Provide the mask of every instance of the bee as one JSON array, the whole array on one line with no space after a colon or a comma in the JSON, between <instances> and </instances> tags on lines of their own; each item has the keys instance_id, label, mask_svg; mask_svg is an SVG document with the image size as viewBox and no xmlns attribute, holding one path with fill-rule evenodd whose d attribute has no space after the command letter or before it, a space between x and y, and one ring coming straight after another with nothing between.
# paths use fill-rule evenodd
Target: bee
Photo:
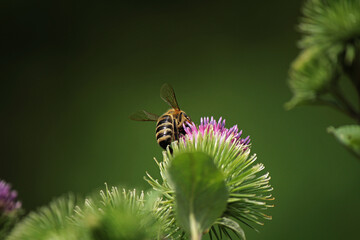
<instances>
[{"instance_id":1,"label":"bee","mask_svg":"<svg viewBox=\"0 0 360 240\"><path fill-rule=\"evenodd\" d=\"M156 128L156 138L157 142L165 151L167 147L174 141L179 140L180 135L185 133L183 126L187 122L191 122L190 118L184 111L180 110L173 88L168 84L166 83L161 86L160 92L160 97L172 108L160 116L148 112L144 110L138 111L129 116L131 120L140 121L157 121ZM169 147L171 152L172 152L171 146Z\"/></svg>"}]
</instances>

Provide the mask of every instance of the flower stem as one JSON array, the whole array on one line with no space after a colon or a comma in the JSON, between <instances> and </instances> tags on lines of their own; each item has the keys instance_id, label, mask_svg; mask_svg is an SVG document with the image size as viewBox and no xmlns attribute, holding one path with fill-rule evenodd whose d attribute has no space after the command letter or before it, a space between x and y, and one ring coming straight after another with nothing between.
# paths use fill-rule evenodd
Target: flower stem
<instances>
[{"instance_id":1,"label":"flower stem","mask_svg":"<svg viewBox=\"0 0 360 240\"><path fill-rule=\"evenodd\" d=\"M360 109L360 69L359 71L360 65L360 59L359 54L360 56L360 51L357 51L357 56L354 61L354 62L350 67L346 68L345 69L345 73L350 80L354 86L357 92L358 102L358 109Z\"/></svg>"},{"instance_id":2,"label":"flower stem","mask_svg":"<svg viewBox=\"0 0 360 240\"><path fill-rule=\"evenodd\" d=\"M357 114L356 116L352 114L346 110L340 105L336 102L328 100L322 99L319 98L314 104L328 106L346 115L351 118L357 119ZM357 121L359 121L358 119Z\"/></svg>"},{"instance_id":3,"label":"flower stem","mask_svg":"<svg viewBox=\"0 0 360 240\"><path fill-rule=\"evenodd\" d=\"M197 221L196 223L195 217L193 213L190 213L189 219L190 223L191 239L192 240L201 240L202 238L202 233L203 232L199 231L199 227Z\"/></svg>"},{"instance_id":4,"label":"flower stem","mask_svg":"<svg viewBox=\"0 0 360 240\"><path fill-rule=\"evenodd\" d=\"M339 108L340 108L344 111L341 111L358 122L360 122L360 117L353 107L340 91L338 85L337 85L330 89L330 91L331 95L337 100L339 104Z\"/></svg>"}]
</instances>

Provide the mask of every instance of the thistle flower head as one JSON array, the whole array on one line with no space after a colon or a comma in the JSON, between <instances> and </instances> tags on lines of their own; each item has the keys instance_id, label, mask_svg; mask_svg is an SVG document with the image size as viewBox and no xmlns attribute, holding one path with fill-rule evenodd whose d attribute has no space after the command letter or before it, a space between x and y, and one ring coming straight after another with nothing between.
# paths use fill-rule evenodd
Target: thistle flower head
<instances>
[{"instance_id":1,"label":"thistle flower head","mask_svg":"<svg viewBox=\"0 0 360 240\"><path fill-rule=\"evenodd\" d=\"M153 216L147 208L152 207L152 201L145 197L143 192L138 193L136 190L130 191L123 190L119 191L117 187L113 187L109 189L106 184L106 189L100 191L100 196L97 194L87 198L84 202L83 199L70 194L66 196L55 199L50 204L30 213L18 223L7 237L6 240L24 240L33 239L40 240L57 239L76 240L80 239L84 240L105 239L125 239L129 240L146 239L156 239L157 231L157 225ZM1 228L0 231L0 239L5 239L1 237Z\"/></svg>"},{"instance_id":2,"label":"thistle flower head","mask_svg":"<svg viewBox=\"0 0 360 240\"><path fill-rule=\"evenodd\" d=\"M85 228L89 228L92 238L90 239L126 239L130 240L141 239L155 239L158 227L153 215L149 214L152 200L149 198L150 194L144 194L144 191L139 192L135 189L131 191L127 191L123 188L120 192L117 187L108 188L106 183L106 189L100 191L101 198L86 199L84 208L77 207L75 208L76 216L74 220L75 224L80 217L84 222Z\"/></svg>"},{"instance_id":3,"label":"thistle flower head","mask_svg":"<svg viewBox=\"0 0 360 240\"><path fill-rule=\"evenodd\" d=\"M19 201L17 201L17 193L16 191L11 189L11 185L2 180L0 182L0 215L4 214L6 215L11 213L21 208L21 202Z\"/></svg>"},{"instance_id":4,"label":"thistle flower head","mask_svg":"<svg viewBox=\"0 0 360 240\"><path fill-rule=\"evenodd\" d=\"M157 206L155 214L163 221L164 232L166 233L165 238L174 239L182 239L184 235L184 231L176 222L175 206L176 200L175 190L169 178L167 170L173 159L185 152L203 152L212 158L215 165L222 174L229 193L225 210L212 225L208 230L211 237L215 236L217 239L221 239L222 234L228 236L230 230L243 239L245 234L242 229L243 224L253 228L252 224L258 224L263 225L262 220L269 220L272 218L264 214L263 211L272 206L267 202L273 199L270 193L273 190L269 183L270 177L268 173L259 176L258 173L264 169L264 165L260 163L254 164L257 158L255 154L250 155L250 137L241 138L242 133L236 125L230 128L225 128L225 121L221 118L217 121L212 118L201 118L200 126L193 123L184 126L185 133L178 142L173 142L171 146L173 150L172 154L169 149L163 152L163 162L155 160L159 166L162 182L160 182L147 173L146 179L153 188L160 193L162 197ZM214 228L217 224L218 228Z\"/></svg>"}]
</instances>

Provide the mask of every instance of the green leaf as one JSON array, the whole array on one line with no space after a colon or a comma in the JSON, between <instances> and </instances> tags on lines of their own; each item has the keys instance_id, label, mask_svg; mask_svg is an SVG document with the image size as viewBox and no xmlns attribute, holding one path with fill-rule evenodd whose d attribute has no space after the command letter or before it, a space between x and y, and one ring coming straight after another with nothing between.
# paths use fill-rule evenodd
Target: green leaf
<instances>
[{"instance_id":1,"label":"green leaf","mask_svg":"<svg viewBox=\"0 0 360 240\"><path fill-rule=\"evenodd\" d=\"M216 167L212 158L208 155L202 152L193 152L191 153L183 153L176 156L171 163L168 170L172 183L175 186L177 222L183 227L185 231L191 234L191 239L196 240L201 239L202 233L211 227L211 226L222 214L226 207L228 195L228 191L225 184L223 175Z\"/></svg>"},{"instance_id":2,"label":"green leaf","mask_svg":"<svg viewBox=\"0 0 360 240\"><path fill-rule=\"evenodd\" d=\"M216 222L217 224L222 225L230 229L241 239L246 240L246 237L244 231L237 222L229 218L224 217L222 218Z\"/></svg>"},{"instance_id":3,"label":"green leaf","mask_svg":"<svg viewBox=\"0 0 360 240\"><path fill-rule=\"evenodd\" d=\"M334 135L337 140L346 147L358 157L360 157L360 126L358 125L345 125L347 126L342 126L338 128L330 127L328 128L328 132Z\"/></svg>"}]
</instances>

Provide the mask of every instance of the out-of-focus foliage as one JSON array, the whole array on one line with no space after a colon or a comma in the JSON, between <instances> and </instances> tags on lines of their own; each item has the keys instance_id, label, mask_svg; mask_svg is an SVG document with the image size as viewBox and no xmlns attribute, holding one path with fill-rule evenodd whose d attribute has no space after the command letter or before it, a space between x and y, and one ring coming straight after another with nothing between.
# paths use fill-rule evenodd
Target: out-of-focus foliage
<instances>
[{"instance_id":1,"label":"out-of-focus foliage","mask_svg":"<svg viewBox=\"0 0 360 240\"><path fill-rule=\"evenodd\" d=\"M62 197L52 201L48 206L41 207L38 211L29 213L13 230L8 237L7 240L20 240L35 239L39 240L58 239L67 239L71 240L82 239L89 239L86 232L72 224L68 219L73 215L73 211L77 201L73 194L66 197Z\"/></svg>"},{"instance_id":2,"label":"out-of-focus foliage","mask_svg":"<svg viewBox=\"0 0 360 240\"><path fill-rule=\"evenodd\" d=\"M345 125L347 126L342 126L337 128L331 127L328 128L328 132L334 135L337 140L353 153L358 157L360 157L360 126L358 125Z\"/></svg>"},{"instance_id":3,"label":"out-of-focus foliage","mask_svg":"<svg viewBox=\"0 0 360 240\"><path fill-rule=\"evenodd\" d=\"M15 225L18 222L19 218L19 213L17 212L18 213L13 213L6 215L1 215L0 218L0 239L4 239Z\"/></svg>"},{"instance_id":4,"label":"out-of-focus foliage","mask_svg":"<svg viewBox=\"0 0 360 240\"><path fill-rule=\"evenodd\" d=\"M137 194L136 190L119 192L116 187L112 187L110 191L106 186L106 190L100 192L101 197L89 198L85 200L85 204L75 205L79 202L71 195L57 199L52 202L47 206L40 208L37 212L32 212L21 221L8 236L7 240L19 240L36 239L40 240L44 239L75 240L79 239L86 240L90 240L99 239L103 240L110 239L127 239L132 240L145 239L157 239L158 229L157 224L151 212L150 205L145 204L144 193Z\"/></svg>"},{"instance_id":5,"label":"out-of-focus foliage","mask_svg":"<svg viewBox=\"0 0 360 240\"><path fill-rule=\"evenodd\" d=\"M303 9L303 16L299 25L299 28L303 36L299 44L302 49L302 51L292 64L289 71L289 85L293 93L293 97L285 106L288 110L297 106L306 104L323 105L329 106L353 118L356 122L360 122L360 34L360 0L308 0ZM353 103L348 99L348 93L344 93L340 81L350 80L357 92L359 100L357 108L355 108ZM349 141L342 141L343 144L347 145ZM350 144L348 147L353 148Z\"/></svg>"},{"instance_id":6,"label":"out-of-focus foliage","mask_svg":"<svg viewBox=\"0 0 360 240\"><path fill-rule=\"evenodd\" d=\"M290 75L289 84L292 91L294 95L292 99L286 104L286 109L291 109L295 107L295 106L317 102L321 96L329 92L329 90L336 79L335 74L336 70L333 63L326 54L319 49L315 47L303 50L296 60L292 64L289 75Z\"/></svg>"},{"instance_id":7,"label":"out-of-focus foliage","mask_svg":"<svg viewBox=\"0 0 360 240\"><path fill-rule=\"evenodd\" d=\"M315 47L313 46L319 47L330 48L339 45L344 46L348 43L355 42L353 41L360 38L360 0L308 0L304 6L303 11L303 16L299 25L299 29L303 33L303 37L299 44L302 48Z\"/></svg>"},{"instance_id":8,"label":"out-of-focus foliage","mask_svg":"<svg viewBox=\"0 0 360 240\"><path fill-rule=\"evenodd\" d=\"M135 240L140 239L144 240L149 239L157 239L158 230L158 226L151 212L151 200L147 205L145 204L146 200L143 191L139 195L136 190L128 191L124 189L120 193L116 187L113 187L110 190L106 187L105 191L100 191L101 199L86 199L84 210L77 206L76 210L77 214L73 219L74 223L79 222L79 218L83 220L86 228L90 230L91 239L98 239L102 240L113 239L124 239Z\"/></svg>"}]
</instances>

